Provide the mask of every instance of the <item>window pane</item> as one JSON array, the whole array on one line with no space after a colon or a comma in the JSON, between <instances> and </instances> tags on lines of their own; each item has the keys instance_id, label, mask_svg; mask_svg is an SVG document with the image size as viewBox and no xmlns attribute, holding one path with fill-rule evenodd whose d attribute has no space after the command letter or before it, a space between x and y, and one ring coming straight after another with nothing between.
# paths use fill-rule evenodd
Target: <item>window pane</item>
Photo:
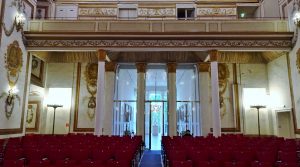
<instances>
[{"instance_id":1,"label":"window pane","mask_svg":"<svg viewBox=\"0 0 300 167\"><path fill-rule=\"evenodd\" d=\"M116 135L130 135L132 132L136 134L136 101L137 91L136 93L137 87L137 71L134 65L131 66L129 65L124 66L120 65L116 73L115 87L114 106L113 111L114 115L113 122L113 134Z\"/></svg>"},{"instance_id":2,"label":"window pane","mask_svg":"<svg viewBox=\"0 0 300 167\"><path fill-rule=\"evenodd\" d=\"M148 69L146 73L146 100L167 100L167 76L166 69L162 68L160 69Z\"/></svg>"},{"instance_id":3,"label":"window pane","mask_svg":"<svg viewBox=\"0 0 300 167\"><path fill-rule=\"evenodd\" d=\"M187 9L187 18L194 18L194 9Z\"/></svg>"},{"instance_id":4,"label":"window pane","mask_svg":"<svg viewBox=\"0 0 300 167\"><path fill-rule=\"evenodd\" d=\"M133 65L133 68L127 68L127 66L124 67L120 66L117 72L116 77L116 83L115 96L115 100L136 100L137 92L136 93L137 87L137 71L134 67Z\"/></svg>"},{"instance_id":5,"label":"window pane","mask_svg":"<svg viewBox=\"0 0 300 167\"><path fill-rule=\"evenodd\" d=\"M197 77L195 68L192 66L188 67L179 68L176 70L176 79L177 97L177 101L192 101L199 100L197 94L198 87L197 84Z\"/></svg>"},{"instance_id":6,"label":"window pane","mask_svg":"<svg viewBox=\"0 0 300 167\"><path fill-rule=\"evenodd\" d=\"M201 134L200 123L200 107L198 83L198 73L196 67L193 65L182 65L177 67L176 74L176 78L177 100L177 130L178 134L183 135L185 134L188 129L191 132L193 136L198 136Z\"/></svg>"},{"instance_id":7,"label":"window pane","mask_svg":"<svg viewBox=\"0 0 300 167\"><path fill-rule=\"evenodd\" d=\"M186 18L185 13L185 9L184 8L180 8L178 9L177 10L177 18Z\"/></svg>"}]
</instances>

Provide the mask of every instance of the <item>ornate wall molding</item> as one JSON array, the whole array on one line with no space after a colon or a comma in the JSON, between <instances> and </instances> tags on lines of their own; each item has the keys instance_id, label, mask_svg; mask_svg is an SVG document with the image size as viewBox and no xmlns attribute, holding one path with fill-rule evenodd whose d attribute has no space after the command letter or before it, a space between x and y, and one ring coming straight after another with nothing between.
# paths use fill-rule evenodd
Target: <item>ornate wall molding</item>
<instances>
[{"instance_id":1,"label":"ornate wall molding","mask_svg":"<svg viewBox=\"0 0 300 167\"><path fill-rule=\"evenodd\" d=\"M227 8L220 7L220 8L213 7L209 8L207 7L205 8L198 8L197 11L197 16L233 16L237 15L237 9L233 7Z\"/></svg>"},{"instance_id":2,"label":"ornate wall molding","mask_svg":"<svg viewBox=\"0 0 300 167\"><path fill-rule=\"evenodd\" d=\"M78 48L79 47L83 48L87 47L104 48L121 48L125 47L148 48L154 47L161 48L179 48L183 47L204 48L239 48L268 49L272 48L273 49L291 49L292 45L292 41L288 39L260 40L245 39L237 40L46 40L31 39L27 40L27 49L34 48L63 48L74 47Z\"/></svg>"},{"instance_id":3,"label":"ornate wall molding","mask_svg":"<svg viewBox=\"0 0 300 167\"><path fill-rule=\"evenodd\" d=\"M139 8L138 11L138 16L143 17L157 17L174 16L175 18L176 13L176 9L174 8Z\"/></svg>"},{"instance_id":4,"label":"ornate wall molding","mask_svg":"<svg viewBox=\"0 0 300 167\"><path fill-rule=\"evenodd\" d=\"M79 8L79 16L90 16L94 17L103 16L109 16L107 17L117 16L117 8Z\"/></svg>"}]
</instances>

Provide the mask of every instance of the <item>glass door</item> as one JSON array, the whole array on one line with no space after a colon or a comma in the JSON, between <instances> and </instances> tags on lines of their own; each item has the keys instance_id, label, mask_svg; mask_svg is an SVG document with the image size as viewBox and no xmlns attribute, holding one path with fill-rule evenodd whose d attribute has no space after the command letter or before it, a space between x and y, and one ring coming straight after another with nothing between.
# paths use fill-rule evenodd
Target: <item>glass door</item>
<instances>
[{"instance_id":1,"label":"glass door","mask_svg":"<svg viewBox=\"0 0 300 167\"><path fill-rule=\"evenodd\" d=\"M145 107L146 111L145 116L145 140L146 148L153 150L161 150L161 136L166 136L168 131L167 107L167 101L147 101Z\"/></svg>"},{"instance_id":2,"label":"glass door","mask_svg":"<svg viewBox=\"0 0 300 167\"><path fill-rule=\"evenodd\" d=\"M145 145L147 149L156 150L161 150L161 136L165 136L168 135L168 117L167 94L167 77L166 70L165 66L161 65L149 65L146 74L146 83L145 106Z\"/></svg>"}]
</instances>

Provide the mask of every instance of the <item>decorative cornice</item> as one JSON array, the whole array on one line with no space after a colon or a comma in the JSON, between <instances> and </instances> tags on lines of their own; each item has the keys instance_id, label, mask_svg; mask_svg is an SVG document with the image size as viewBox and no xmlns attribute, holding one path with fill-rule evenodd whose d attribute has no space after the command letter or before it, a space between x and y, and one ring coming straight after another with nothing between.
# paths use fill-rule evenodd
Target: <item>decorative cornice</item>
<instances>
[{"instance_id":1,"label":"decorative cornice","mask_svg":"<svg viewBox=\"0 0 300 167\"><path fill-rule=\"evenodd\" d=\"M108 72L115 72L116 68L116 63L114 62L106 62L105 65L105 71Z\"/></svg>"},{"instance_id":2,"label":"decorative cornice","mask_svg":"<svg viewBox=\"0 0 300 167\"><path fill-rule=\"evenodd\" d=\"M243 48L252 49L250 48L257 49L291 49L292 44L291 40L287 39L262 40L249 39L229 40L231 39L217 40L204 40L206 39L200 40L50 40L28 39L27 42L27 47L40 48L68 48L73 47L78 48L78 47L82 48L87 47L91 48L92 47L97 48L101 47L102 48L122 48L127 47L134 48L132 47L141 48L150 48L154 47L159 48L181 48L179 47L188 48L213 48L211 49L218 48L236 48L240 49Z\"/></svg>"},{"instance_id":3,"label":"decorative cornice","mask_svg":"<svg viewBox=\"0 0 300 167\"><path fill-rule=\"evenodd\" d=\"M98 61L100 61L104 62L106 59L106 55L107 55L105 50L98 50Z\"/></svg>"},{"instance_id":4,"label":"decorative cornice","mask_svg":"<svg viewBox=\"0 0 300 167\"><path fill-rule=\"evenodd\" d=\"M167 64L168 72L169 73L176 73L176 69L177 63L175 63L171 62L173 63L169 63Z\"/></svg>"},{"instance_id":5,"label":"decorative cornice","mask_svg":"<svg viewBox=\"0 0 300 167\"><path fill-rule=\"evenodd\" d=\"M208 63L198 63L197 65L199 73L200 72L208 72L210 67L210 64Z\"/></svg>"},{"instance_id":6,"label":"decorative cornice","mask_svg":"<svg viewBox=\"0 0 300 167\"><path fill-rule=\"evenodd\" d=\"M145 73L146 71L146 63L136 63L137 71L139 73Z\"/></svg>"}]
</instances>

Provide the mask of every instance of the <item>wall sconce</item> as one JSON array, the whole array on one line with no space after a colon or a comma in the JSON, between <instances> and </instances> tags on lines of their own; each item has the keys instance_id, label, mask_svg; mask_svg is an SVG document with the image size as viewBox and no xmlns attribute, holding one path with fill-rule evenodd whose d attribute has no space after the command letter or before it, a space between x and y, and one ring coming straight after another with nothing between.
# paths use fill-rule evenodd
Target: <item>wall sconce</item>
<instances>
[{"instance_id":1,"label":"wall sconce","mask_svg":"<svg viewBox=\"0 0 300 167\"><path fill-rule=\"evenodd\" d=\"M17 89L14 87L9 89L8 93L4 92L1 94L0 99L6 96L5 103L5 113L8 120L11 116L14 109L15 99L17 99L20 103L20 98L17 93Z\"/></svg>"},{"instance_id":2,"label":"wall sconce","mask_svg":"<svg viewBox=\"0 0 300 167\"><path fill-rule=\"evenodd\" d=\"M23 13L19 13L15 18L16 29L19 33L20 30L23 30L23 26L25 25L25 17Z\"/></svg>"},{"instance_id":3,"label":"wall sconce","mask_svg":"<svg viewBox=\"0 0 300 167\"><path fill-rule=\"evenodd\" d=\"M293 19L294 23L296 26L300 26L300 12L298 11L294 14Z\"/></svg>"}]
</instances>

